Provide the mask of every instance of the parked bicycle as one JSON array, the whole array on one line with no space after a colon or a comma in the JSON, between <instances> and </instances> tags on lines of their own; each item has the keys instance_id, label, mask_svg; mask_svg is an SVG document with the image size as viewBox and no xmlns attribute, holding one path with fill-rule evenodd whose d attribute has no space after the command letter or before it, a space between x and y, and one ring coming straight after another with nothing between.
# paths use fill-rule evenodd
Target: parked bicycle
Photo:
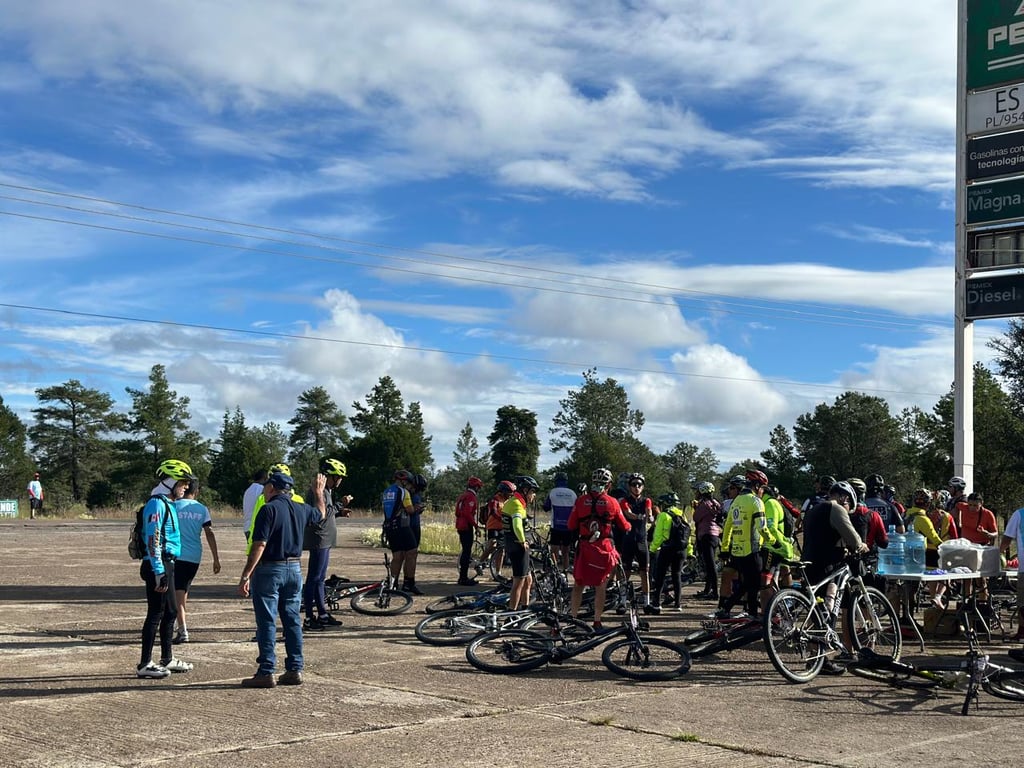
<instances>
[{"instance_id":1,"label":"parked bicycle","mask_svg":"<svg viewBox=\"0 0 1024 768\"><path fill-rule=\"evenodd\" d=\"M854 652L866 647L879 655L894 660L898 660L902 649L902 636L896 610L880 590L866 586L859 572L859 558L849 558L829 576L817 584L809 584L806 577L807 562L787 562L791 569L799 575L799 586L780 590L769 602L764 618L763 635L768 656L776 670L786 679L795 683L809 682L820 673L827 660L847 650L835 625L842 609L845 632ZM826 595L830 584L835 585L834 604Z\"/></svg>"},{"instance_id":2,"label":"parked bicycle","mask_svg":"<svg viewBox=\"0 0 1024 768\"><path fill-rule=\"evenodd\" d=\"M330 610L338 610L342 599L349 597L352 610L365 615L397 615L409 609L413 603L413 596L393 586L390 571L390 556L385 548L384 559L385 574L382 580L360 583L344 582L339 579L330 579L325 582L325 600Z\"/></svg>"},{"instance_id":3,"label":"parked bicycle","mask_svg":"<svg viewBox=\"0 0 1024 768\"><path fill-rule=\"evenodd\" d=\"M467 660L478 669L495 674L512 674L532 670L550 663L559 663L604 645L601 662L614 673L636 680L670 680L688 672L691 664L690 654L685 647L662 638L644 637L639 633L647 626L639 621L634 600L631 600L626 619L618 629L579 639L575 632L567 632L563 625L564 620L556 613L547 610L541 620L551 628L547 631L519 630L505 630L483 634L471 641L466 651Z\"/></svg>"}]
</instances>

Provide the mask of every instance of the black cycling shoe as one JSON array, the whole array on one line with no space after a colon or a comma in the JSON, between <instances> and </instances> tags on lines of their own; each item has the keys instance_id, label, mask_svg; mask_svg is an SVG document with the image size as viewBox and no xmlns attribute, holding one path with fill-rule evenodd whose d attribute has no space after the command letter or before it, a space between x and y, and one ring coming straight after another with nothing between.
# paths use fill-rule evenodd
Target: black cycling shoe
<instances>
[{"instance_id":1,"label":"black cycling shoe","mask_svg":"<svg viewBox=\"0 0 1024 768\"><path fill-rule=\"evenodd\" d=\"M341 620L334 617L330 614L324 614L318 618L318 623L323 627L336 627L344 625Z\"/></svg>"},{"instance_id":2,"label":"black cycling shoe","mask_svg":"<svg viewBox=\"0 0 1024 768\"><path fill-rule=\"evenodd\" d=\"M416 586L415 582L404 582L400 590L416 596L422 596L426 594Z\"/></svg>"},{"instance_id":3,"label":"black cycling shoe","mask_svg":"<svg viewBox=\"0 0 1024 768\"><path fill-rule=\"evenodd\" d=\"M838 663L830 659L826 659L822 668L822 672L826 674L837 676L845 674L846 670L846 666L840 663Z\"/></svg>"},{"instance_id":4,"label":"black cycling shoe","mask_svg":"<svg viewBox=\"0 0 1024 768\"><path fill-rule=\"evenodd\" d=\"M654 605L643 605L643 614L660 615L661 613L661 607Z\"/></svg>"},{"instance_id":5,"label":"black cycling shoe","mask_svg":"<svg viewBox=\"0 0 1024 768\"><path fill-rule=\"evenodd\" d=\"M319 620L315 619L311 620L307 618L303 622L303 627L304 631L323 631L326 627Z\"/></svg>"}]
</instances>

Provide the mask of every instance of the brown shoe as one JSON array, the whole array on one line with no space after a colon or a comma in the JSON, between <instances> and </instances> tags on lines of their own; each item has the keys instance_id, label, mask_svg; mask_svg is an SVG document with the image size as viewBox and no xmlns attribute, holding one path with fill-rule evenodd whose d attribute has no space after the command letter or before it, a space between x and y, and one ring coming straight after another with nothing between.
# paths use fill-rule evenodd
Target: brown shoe
<instances>
[{"instance_id":1,"label":"brown shoe","mask_svg":"<svg viewBox=\"0 0 1024 768\"><path fill-rule=\"evenodd\" d=\"M253 677L244 679L241 682L242 687L251 688L272 688L276 686L276 682L272 674L260 674L256 673Z\"/></svg>"},{"instance_id":2,"label":"brown shoe","mask_svg":"<svg viewBox=\"0 0 1024 768\"><path fill-rule=\"evenodd\" d=\"M288 670L279 677L277 681L279 685L301 685L303 681L301 672L296 670Z\"/></svg>"}]
</instances>

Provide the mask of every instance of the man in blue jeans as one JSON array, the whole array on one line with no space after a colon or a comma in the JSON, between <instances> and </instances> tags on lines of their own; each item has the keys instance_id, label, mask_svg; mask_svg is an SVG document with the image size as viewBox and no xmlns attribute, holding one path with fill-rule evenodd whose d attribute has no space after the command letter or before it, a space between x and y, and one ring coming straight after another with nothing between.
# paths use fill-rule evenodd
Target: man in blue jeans
<instances>
[{"instance_id":1,"label":"man in blue jeans","mask_svg":"<svg viewBox=\"0 0 1024 768\"><path fill-rule=\"evenodd\" d=\"M243 597L251 595L257 624L258 669L254 676L243 680L241 686L252 688L272 688L278 683L285 685L298 685L302 684L303 644L300 610L302 583L300 564L304 531L307 526L318 524L326 515L324 496L327 476L318 473L314 486L313 506L295 502L287 493L294 485L292 477L279 471L271 474L264 487L265 503L257 516L252 536L252 546L239 583L239 592ZM280 614L287 653L284 673L275 681L276 654L275 649L276 632L275 621Z\"/></svg>"}]
</instances>

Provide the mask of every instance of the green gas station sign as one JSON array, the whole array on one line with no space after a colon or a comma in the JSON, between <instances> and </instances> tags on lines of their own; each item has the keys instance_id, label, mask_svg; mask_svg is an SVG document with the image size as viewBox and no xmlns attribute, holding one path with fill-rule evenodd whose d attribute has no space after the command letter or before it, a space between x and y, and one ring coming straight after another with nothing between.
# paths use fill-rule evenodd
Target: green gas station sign
<instances>
[{"instance_id":1,"label":"green gas station sign","mask_svg":"<svg viewBox=\"0 0 1024 768\"><path fill-rule=\"evenodd\" d=\"M1024 0L967 0L967 60L966 85L969 90L981 89L1024 79Z\"/></svg>"}]
</instances>

